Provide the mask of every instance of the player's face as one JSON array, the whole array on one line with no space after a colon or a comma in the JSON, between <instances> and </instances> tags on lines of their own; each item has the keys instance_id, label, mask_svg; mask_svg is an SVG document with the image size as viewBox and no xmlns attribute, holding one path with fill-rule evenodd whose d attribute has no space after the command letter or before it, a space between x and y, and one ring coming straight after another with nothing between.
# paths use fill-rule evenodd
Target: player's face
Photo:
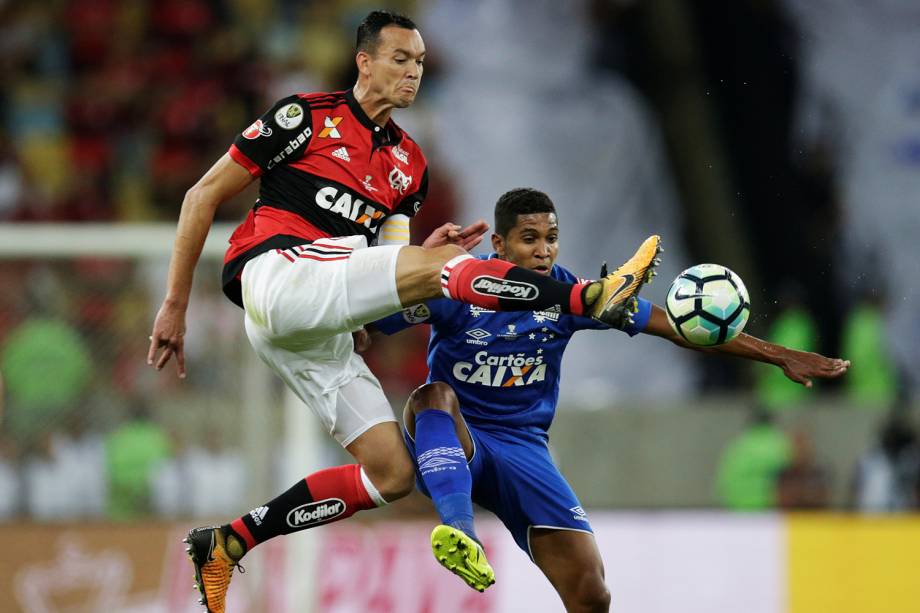
<instances>
[{"instance_id":1,"label":"player's face","mask_svg":"<svg viewBox=\"0 0 920 613\"><path fill-rule=\"evenodd\" d=\"M558 254L559 242L559 230L555 213L541 213L537 214L518 215L517 224L504 236L492 235L493 247L500 258L519 266L545 275L549 275Z\"/></svg>"},{"instance_id":2,"label":"player's face","mask_svg":"<svg viewBox=\"0 0 920 613\"><path fill-rule=\"evenodd\" d=\"M394 26L387 26L380 31L379 40L375 54L369 57L368 65L370 79L369 84L371 91L387 100L397 108L405 108L412 104L418 92L423 71L423 65L426 52L424 43L418 31Z\"/></svg>"}]
</instances>

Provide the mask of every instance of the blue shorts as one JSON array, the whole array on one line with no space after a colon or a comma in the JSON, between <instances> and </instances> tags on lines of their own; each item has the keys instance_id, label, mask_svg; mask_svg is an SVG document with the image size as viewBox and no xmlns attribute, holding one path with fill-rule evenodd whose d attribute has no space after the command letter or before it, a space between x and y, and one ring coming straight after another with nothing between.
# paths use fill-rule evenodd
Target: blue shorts
<instances>
[{"instance_id":1,"label":"blue shorts","mask_svg":"<svg viewBox=\"0 0 920 613\"><path fill-rule=\"evenodd\" d=\"M575 494L552 460L545 438L541 434L518 430L483 429L467 424L474 444L473 458L469 462L472 479L472 498L475 503L493 512L509 530L518 546L532 558L529 544L530 528L562 529L593 533L590 523ZM416 456L415 443L404 429L404 436L413 460ZM430 497L416 466L416 481L419 491Z\"/></svg>"}]
</instances>

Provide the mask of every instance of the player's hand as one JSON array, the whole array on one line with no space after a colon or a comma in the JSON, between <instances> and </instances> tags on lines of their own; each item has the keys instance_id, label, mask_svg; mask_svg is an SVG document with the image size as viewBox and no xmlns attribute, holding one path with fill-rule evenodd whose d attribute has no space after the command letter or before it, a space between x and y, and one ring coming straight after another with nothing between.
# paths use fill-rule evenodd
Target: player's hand
<instances>
[{"instance_id":1,"label":"player's hand","mask_svg":"<svg viewBox=\"0 0 920 613\"><path fill-rule=\"evenodd\" d=\"M174 354L176 358L177 374L180 378L185 378L186 374L184 350L185 318L185 308L176 306L164 301L156 317L150 338L150 344L147 356L147 364L153 366L160 371ZM162 353L158 353L160 349L163 349Z\"/></svg>"},{"instance_id":2,"label":"player's hand","mask_svg":"<svg viewBox=\"0 0 920 613\"><path fill-rule=\"evenodd\" d=\"M809 388L812 388L812 378L830 379L839 377L846 373L850 365L850 360L829 358L816 353L788 350L778 365L782 368L784 373L788 378Z\"/></svg>"},{"instance_id":3,"label":"player's hand","mask_svg":"<svg viewBox=\"0 0 920 613\"><path fill-rule=\"evenodd\" d=\"M472 250L482 241L485 234L489 229L489 225L483 220L479 220L465 228L453 223L447 223L434 230L430 236L423 242L422 248L433 248L442 246L448 244L455 244L468 251Z\"/></svg>"},{"instance_id":4,"label":"player's hand","mask_svg":"<svg viewBox=\"0 0 920 613\"><path fill-rule=\"evenodd\" d=\"M352 333L354 345L354 351L357 353L363 353L369 349L372 343L370 333L364 328L362 328Z\"/></svg>"}]
</instances>

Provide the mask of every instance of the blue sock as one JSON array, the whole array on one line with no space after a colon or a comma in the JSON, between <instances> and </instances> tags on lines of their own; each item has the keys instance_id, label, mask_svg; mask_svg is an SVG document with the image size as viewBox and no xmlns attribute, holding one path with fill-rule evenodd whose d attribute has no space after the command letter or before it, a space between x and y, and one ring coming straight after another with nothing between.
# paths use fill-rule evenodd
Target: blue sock
<instances>
[{"instance_id":1,"label":"blue sock","mask_svg":"<svg viewBox=\"0 0 920 613\"><path fill-rule=\"evenodd\" d=\"M443 524L459 529L472 538L478 540L473 527L473 513L471 495L472 479L463 450L456 434L454 419L449 413L434 409L424 409L415 416L415 441L417 460L422 479L429 492Z\"/></svg>"}]
</instances>

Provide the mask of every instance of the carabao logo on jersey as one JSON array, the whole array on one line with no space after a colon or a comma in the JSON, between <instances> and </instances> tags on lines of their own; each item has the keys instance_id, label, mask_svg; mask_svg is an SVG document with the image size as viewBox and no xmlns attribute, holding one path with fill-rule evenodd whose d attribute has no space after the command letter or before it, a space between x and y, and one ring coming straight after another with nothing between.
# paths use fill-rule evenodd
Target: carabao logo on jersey
<instances>
[{"instance_id":1,"label":"carabao logo on jersey","mask_svg":"<svg viewBox=\"0 0 920 613\"><path fill-rule=\"evenodd\" d=\"M272 135L272 131L270 127L265 125L264 124L261 119L257 119L254 123L250 125L247 129L242 132L243 137L249 140L253 140L261 136L268 137Z\"/></svg>"},{"instance_id":2,"label":"carabao logo on jersey","mask_svg":"<svg viewBox=\"0 0 920 613\"><path fill-rule=\"evenodd\" d=\"M290 130L299 126L302 122L304 115L302 107L296 103L290 103L277 111L274 116L276 124L285 129Z\"/></svg>"},{"instance_id":3,"label":"carabao logo on jersey","mask_svg":"<svg viewBox=\"0 0 920 613\"><path fill-rule=\"evenodd\" d=\"M511 387L524 386L545 381L546 375L546 365L543 361L543 355L529 356L522 353L494 355L484 350L476 353L473 362L460 361L455 363L452 370L452 374L458 381L490 387Z\"/></svg>"},{"instance_id":4,"label":"carabao logo on jersey","mask_svg":"<svg viewBox=\"0 0 920 613\"><path fill-rule=\"evenodd\" d=\"M397 190L400 194L404 194L411 184L413 179L409 176L405 175L401 170L394 166L388 176L389 183L392 189Z\"/></svg>"},{"instance_id":5,"label":"carabao logo on jersey","mask_svg":"<svg viewBox=\"0 0 920 613\"><path fill-rule=\"evenodd\" d=\"M310 137L312 133L312 129L308 126L294 138L289 141L287 146L270 160L267 166L269 170L284 160L289 155L300 148Z\"/></svg>"},{"instance_id":6,"label":"carabao logo on jersey","mask_svg":"<svg viewBox=\"0 0 920 613\"><path fill-rule=\"evenodd\" d=\"M341 134L337 128L343 119L343 117L332 117L326 116L324 119L324 128L317 134L318 138L333 138L337 139L341 138Z\"/></svg>"},{"instance_id":7,"label":"carabao logo on jersey","mask_svg":"<svg viewBox=\"0 0 920 613\"><path fill-rule=\"evenodd\" d=\"M373 232L377 229L379 221L384 217L384 212L376 209L350 193L332 186L328 186L317 190L315 197L315 203L320 207L332 213L338 214L344 218L364 226Z\"/></svg>"}]
</instances>

